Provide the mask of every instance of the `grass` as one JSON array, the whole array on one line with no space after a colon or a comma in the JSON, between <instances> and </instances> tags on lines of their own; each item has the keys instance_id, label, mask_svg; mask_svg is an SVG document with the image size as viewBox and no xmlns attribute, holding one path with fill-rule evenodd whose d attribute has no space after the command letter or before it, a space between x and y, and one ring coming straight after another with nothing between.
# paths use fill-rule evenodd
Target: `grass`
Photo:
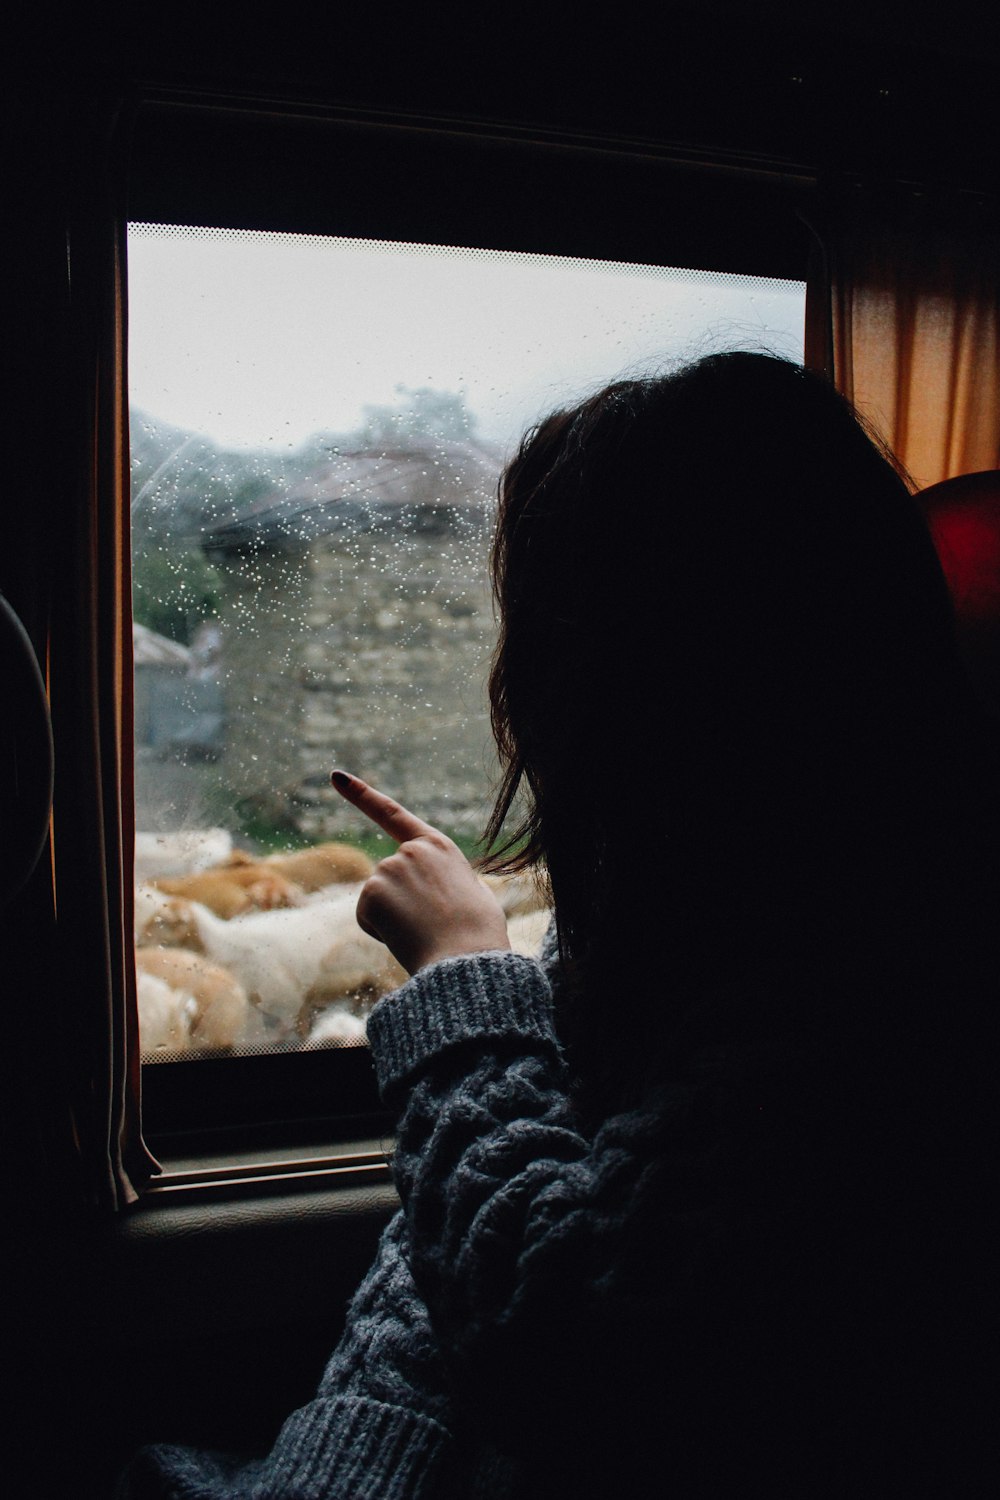
<instances>
[{"instance_id":1,"label":"grass","mask_svg":"<svg viewBox=\"0 0 1000 1500\"><path fill-rule=\"evenodd\" d=\"M262 854L282 852L309 847L318 841L303 835L287 825L277 825L263 817L250 817L243 818L240 830L234 836L237 843L252 845L255 852ZM374 827L370 832L337 834L336 841L362 850L376 862L391 853L396 846L393 840ZM479 839L468 832L443 828L468 858L473 861L483 853Z\"/></svg>"},{"instance_id":2,"label":"grass","mask_svg":"<svg viewBox=\"0 0 1000 1500\"><path fill-rule=\"evenodd\" d=\"M374 860L378 860L390 853L396 847L394 841L379 830L373 830L371 834L366 833L358 836L346 835L341 841L362 849ZM442 827L441 831L447 834L471 861L482 855L482 845L478 839L466 832L460 832Z\"/></svg>"},{"instance_id":3,"label":"grass","mask_svg":"<svg viewBox=\"0 0 1000 1500\"><path fill-rule=\"evenodd\" d=\"M239 846L250 845L252 853L266 854L296 850L308 847L316 841L306 837L289 825L276 823L264 817L249 815L241 818L239 828L233 831L234 842Z\"/></svg>"}]
</instances>

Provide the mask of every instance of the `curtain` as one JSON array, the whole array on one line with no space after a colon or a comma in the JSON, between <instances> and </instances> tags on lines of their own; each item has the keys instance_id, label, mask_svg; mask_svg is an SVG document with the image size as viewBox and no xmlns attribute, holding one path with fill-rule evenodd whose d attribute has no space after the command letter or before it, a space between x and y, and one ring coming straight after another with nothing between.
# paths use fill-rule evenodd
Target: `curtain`
<instances>
[{"instance_id":1,"label":"curtain","mask_svg":"<svg viewBox=\"0 0 1000 1500\"><path fill-rule=\"evenodd\" d=\"M858 188L826 194L811 223L820 244L806 299L806 364L827 372L837 387L876 425L919 489L955 475L1000 467L1000 221L996 206L978 198L938 197L931 193L876 193Z\"/></svg>"},{"instance_id":2,"label":"curtain","mask_svg":"<svg viewBox=\"0 0 1000 1500\"><path fill-rule=\"evenodd\" d=\"M128 526L128 456L123 188L126 138L120 102L52 102L28 109L23 125L32 174L25 182L17 255L24 303L22 380L15 395L32 448L22 501L33 509L34 641L46 668L55 755L51 846L35 876L47 884L48 917L35 934L33 995L34 1055L28 1061L42 1124L40 1162L48 1193L65 1204L112 1212L135 1200L157 1166L142 1142L140 1131L140 1072L132 938L133 915L131 591Z\"/></svg>"},{"instance_id":3,"label":"curtain","mask_svg":"<svg viewBox=\"0 0 1000 1500\"><path fill-rule=\"evenodd\" d=\"M104 1207L120 1207L134 1199L157 1166L142 1143L140 1132L140 1070L133 944L133 701L127 385L127 308L125 278L124 166L127 129L120 107L110 106L98 120L98 131L79 174L68 226L69 313L75 348L74 368L79 417L79 491L69 607L54 619L52 654L53 695L57 686L66 694L76 728L73 741L78 753L68 760L54 805L56 920L87 945L94 968L95 1002L86 1020L89 1067L78 1078L75 1105L78 1138L85 1143L92 1198Z\"/></svg>"}]
</instances>

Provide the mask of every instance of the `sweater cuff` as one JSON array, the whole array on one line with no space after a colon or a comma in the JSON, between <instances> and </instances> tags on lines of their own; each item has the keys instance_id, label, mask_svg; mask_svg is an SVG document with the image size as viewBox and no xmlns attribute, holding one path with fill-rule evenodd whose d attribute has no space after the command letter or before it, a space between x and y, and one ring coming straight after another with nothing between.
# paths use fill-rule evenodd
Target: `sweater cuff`
<instances>
[{"instance_id":1,"label":"sweater cuff","mask_svg":"<svg viewBox=\"0 0 1000 1500\"><path fill-rule=\"evenodd\" d=\"M452 1046L485 1039L516 1041L538 1051L539 1046L559 1051L553 1028L551 990L538 961L506 950L444 959L420 971L397 991L378 1003L368 1018L367 1032L381 1094L386 1099L433 1056Z\"/></svg>"},{"instance_id":2,"label":"sweater cuff","mask_svg":"<svg viewBox=\"0 0 1000 1500\"><path fill-rule=\"evenodd\" d=\"M287 1419L266 1463L264 1483L258 1482L249 1492L253 1500L280 1500L294 1496L296 1500L414 1500L442 1492L442 1471L452 1459L452 1440L446 1429L429 1417L365 1397L338 1397L314 1400Z\"/></svg>"}]
</instances>

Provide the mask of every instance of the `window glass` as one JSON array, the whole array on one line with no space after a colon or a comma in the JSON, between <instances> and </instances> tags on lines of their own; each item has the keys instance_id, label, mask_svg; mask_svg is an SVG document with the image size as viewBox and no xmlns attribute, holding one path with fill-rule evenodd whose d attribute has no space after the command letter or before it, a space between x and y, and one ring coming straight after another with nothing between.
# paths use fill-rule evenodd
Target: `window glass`
<instances>
[{"instance_id":1,"label":"window glass","mask_svg":"<svg viewBox=\"0 0 1000 1500\"><path fill-rule=\"evenodd\" d=\"M538 255L285 234L134 224L129 227L130 363L136 718L137 956L143 1060L359 1044L370 1004L402 977L389 954L358 929L353 913L360 881L389 845L328 787L335 764L369 778L453 835L470 853L486 816L495 769L483 685L495 631L486 568L498 476L525 429L542 416L618 376L644 373L720 348L759 348L801 359L804 283ZM514 943L533 952L546 918L524 881L503 887Z\"/></svg>"}]
</instances>

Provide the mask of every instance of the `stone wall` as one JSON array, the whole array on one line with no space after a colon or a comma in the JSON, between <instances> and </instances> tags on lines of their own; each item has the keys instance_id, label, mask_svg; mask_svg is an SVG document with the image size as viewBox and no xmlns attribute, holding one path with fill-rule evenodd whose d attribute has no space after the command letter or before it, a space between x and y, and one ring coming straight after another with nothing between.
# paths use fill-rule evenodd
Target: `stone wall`
<instances>
[{"instance_id":1,"label":"stone wall","mask_svg":"<svg viewBox=\"0 0 1000 1500\"><path fill-rule=\"evenodd\" d=\"M483 687L495 633L487 575L489 518L481 512L442 512L380 520L374 529L320 536L309 545L275 550L262 546L227 558L221 673L226 709L225 741L216 776L239 807L276 822L287 816L309 838L336 837L362 828L363 822L328 786L329 771L335 764L354 770L449 830L480 831L495 767Z\"/></svg>"},{"instance_id":2,"label":"stone wall","mask_svg":"<svg viewBox=\"0 0 1000 1500\"><path fill-rule=\"evenodd\" d=\"M227 590L220 617L221 647L218 666L224 705L223 747L215 768L218 800L217 819L226 820L226 802L241 813L256 813L279 820L279 799L286 799L299 774L298 744L301 733L301 694L297 681L305 632L311 565L306 549L272 549L263 547L230 556L220 568Z\"/></svg>"}]
</instances>

